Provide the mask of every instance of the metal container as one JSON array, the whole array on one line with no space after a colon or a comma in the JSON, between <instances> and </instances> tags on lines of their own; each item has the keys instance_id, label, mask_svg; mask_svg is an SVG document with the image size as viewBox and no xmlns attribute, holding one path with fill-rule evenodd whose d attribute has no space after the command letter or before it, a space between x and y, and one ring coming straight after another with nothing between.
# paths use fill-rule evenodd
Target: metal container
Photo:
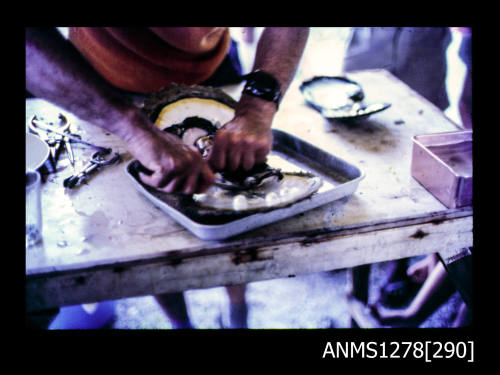
<instances>
[{"instance_id":1,"label":"metal container","mask_svg":"<svg viewBox=\"0 0 500 375\"><path fill-rule=\"evenodd\" d=\"M413 149L411 165L411 175L441 202L449 208L456 208L471 205L472 201L473 164L472 157L472 130L459 131L413 136Z\"/></svg>"},{"instance_id":2,"label":"metal container","mask_svg":"<svg viewBox=\"0 0 500 375\"><path fill-rule=\"evenodd\" d=\"M126 170L136 189L163 211L199 238L206 240L222 240L283 219L297 215L301 213L342 198L354 193L364 176L363 172L359 168L300 139L280 130L273 129L273 149L268 159L268 163L273 167L283 167L283 171L290 171L290 169L305 171L315 174L323 179L323 185L316 193L309 197L286 207L251 215L220 224L212 224L202 223L192 219L183 209L181 205L175 207L154 195L137 179L131 169L132 162L127 165Z\"/></svg>"}]
</instances>

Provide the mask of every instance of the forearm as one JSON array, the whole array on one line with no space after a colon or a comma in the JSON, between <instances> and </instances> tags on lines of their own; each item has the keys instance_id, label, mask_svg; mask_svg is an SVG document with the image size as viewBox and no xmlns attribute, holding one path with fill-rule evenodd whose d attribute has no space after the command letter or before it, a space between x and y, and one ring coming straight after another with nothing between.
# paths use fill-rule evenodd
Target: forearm
<instances>
[{"instance_id":1,"label":"forearm","mask_svg":"<svg viewBox=\"0 0 500 375\"><path fill-rule=\"evenodd\" d=\"M408 307L405 310L406 317L409 319L413 319L420 324L424 321L440 306L449 299L456 289L450 279L444 266L441 262L438 262L429 275L419 292Z\"/></svg>"},{"instance_id":2,"label":"forearm","mask_svg":"<svg viewBox=\"0 0 500 375\"><path fill-rule=\"evenodd\" d=\"M271 128L274 116L278 108L277 103L256 96L251 93L243 92L236 108L234 118L221 129L216 134L209 158L210 164L217 170L225 170L234 171L240 168L247 171L252 169L254 165L264 163L272 147L273 139ZM284 95L292 80L303 51L308 35L308 28L267 28L263 33L258 43L253 70L261 70L273 76L278 80L281 95Z\"/></svg>"},{"instance_id":3,"label":"forearm","mask_svg":"<svg viewBox=\"0 0 500 375\"><path fill-rule=\"evenodd\" d=\"M280 83L282 95L286 92L293 78L305 47L309 33L309 28L268 27L263 31L258 43L254 63L253 70L259 69L272 74Z\"/></svg>"},{"instance_id":4,"label":"forearm","mask_svg":"<svg viewBox=\"0 0 500 375\"><path fill-rule=\"evenodd\" d=\"M26 33L26 89L36 96L43 98L67 110L82 119L105 129L126 140L133 136L141 129L147 129L150 124L137 113L137 109L121 93L100 77L94 69L90 66L69 41L65 40L56 29L44 28L27 28Z\"/></svg>"},{"instance_id":5,"label":"forearm","mask_svg":"<svg viewBox=\"0 0 500 375\"><path fill-rule=\"evenodd\" d=\"M309 28L292 28L268 27L263 31L258 43L254 63L253 70L262 70L274 76L279 82L282 96L285 94L294 76L305 47L309 33ZM255 111L259 112L261 117L272 118L277 110L276 104L243 94L241 98L237 110L237 114L243 114L249 111Z\"/></svg>"}]
</instances>

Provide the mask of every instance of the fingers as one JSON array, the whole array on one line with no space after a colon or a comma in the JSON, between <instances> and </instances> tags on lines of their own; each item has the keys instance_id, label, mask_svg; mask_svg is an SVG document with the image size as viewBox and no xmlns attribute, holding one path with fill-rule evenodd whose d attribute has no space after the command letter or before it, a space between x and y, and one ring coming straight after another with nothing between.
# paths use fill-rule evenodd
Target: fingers
<instances>
[{"instance_id":1,"label":"fingers","mask_svg":"<svg viewBox=\"0 0 500 375\"><path fill-rule=\"evenodd\" d=\"M238 169L240 167L242 156L243 151L246 153L250 152L247 150L243 150L242 146L238 146L233 148L226 151L226 163L227 167L230 171L234 171Z\"/></svg>"},{"instance_id":2,"label":"fingers","mask_svg":"<svg viewBox=\"0 0 500 375\"><path fill-rule=\"evenodd\" d=\"M247 171L253 168L253 167L256 163L256 155L252 152L247 152L243 154L241 161L241 165L243 169Z\"/></svg>"},{"instance_id":3,"label":"fingers","mask_svg":"<svg viewBox=\"0 0 500 375\"><path fill-rule=\"evenodd\" d=\"M184 186L182 190L184 194L196 194L201 193L208 189L212 185L215 180L215 176L211 170L205 162L202 163L199 173L192 173L188 174L184 182Z\"/></svg>"},{"instance_id":4,"label":"fingers","mask_svg":"<svg viewBox=\"0 0 500 375\"><path fill-rule=\"evenodd\" d=\"M272 145L272 132L268 129L258 131L231 127L227 129L221 129L216 134L208 159L203 159L199 153L188 146L174 136L161 133L148 134L134 142L130 143L133 153L145 168L151 170L151 174L140 172L139 176L144 183L167 193L195 194L203 192L215 182L215 176L209 165L215 170L228 170L233 172L239 169L250 170L257 164L264 163Z\"/></svg>"},{"instance_id":5,"label":"fingers","mask_svg":"<svg viewBox=\"0 0 500 375\"><path fill-rule=\"evenodd\" d=\"M200 174L198 178L197 185L197 189L193 192L196 193L202 193L208 189L215 181L215 175L207 164L206 163Z\"/></svg>"},{"instance_id":6,"label":"fingers","mask_svg":"<svg viewBox=\"0 0 500 375\"><path fill-rule=\"evenodd\" d=\"M264 163L266 160L269 153L271 149L270 146L266 145L263 145L263 146L257 149L253 155L255 160L253 165L258 164Z\"/></svg>"},{"instance_id":7,"label":"fingers","mask_svg":"<svg viewBox=\"0 0 500 375\"><path fill-rule=\"evenodd\" d=\"M204 160L200 158L187 158L183 164L182 160L174 160L174 166L156 168L151 175L140 172L139 176L142 182L166 193L193 194L203 192L214 183L215 177L213 173Z\"/></svg>"},{"instance_id":8,"label":"fingers","mask_svg":"<svg viewBox=\"0 0 500 375\"><path fill-rule=\"evenodd\" d=\"M219 132L214 139L214 144L208 159L211 166L216 170L224 170L235 171L239 169L250 170L257 164L264 163L271 149L268 140L258 139L253 136L244 136L237 134L226 132Z\"/></svg>"},{"instance_id":9,"label":"fingers","mask_svg":"<svg viewBox=\"0 0 500 375\"><path fill-rule=\"evenodd\" d=\"M417 268L415 269L409 269L407 273L408 277L417 282L423 283L427 277L427 269Z\"/></svg>"},{"instance_id":10,"label":"fingers","mask_svg":"<svg viewBox=\"0 0 500 375\"><path fill-rule=\"evenodd\" d=\"M162 188L166 186L170 182L173 177L171 173L168 173L160 167L154 170L152 174L148 174L141 172L139 174L141 181L148 185L158 188Z\"/></svg>"},{"instance_id":11,"label":"fingers","mask_svg":"<svg viewBox=\"0 0 500 375\"><path fill-rule=\"evenodd\" d=\"M159 190L162 190L168 193L179 193L183 194L185 190L185 181L187 177L183 175L184 176L174 177L168 184L168 185L161 189Z\"/></svg>"},{"instance_id":12,"label":"fingers","mask_svg":"<svg viewBox=\"0 0 500 375\"><path fill-rule=\"evenodd\" d=\"M226 165L226 156L227 148L229 137L221 131L214 136L214 143L209 154L208 159L211 166L216 170L223 170Z\"/></svg>"}]
</instances>

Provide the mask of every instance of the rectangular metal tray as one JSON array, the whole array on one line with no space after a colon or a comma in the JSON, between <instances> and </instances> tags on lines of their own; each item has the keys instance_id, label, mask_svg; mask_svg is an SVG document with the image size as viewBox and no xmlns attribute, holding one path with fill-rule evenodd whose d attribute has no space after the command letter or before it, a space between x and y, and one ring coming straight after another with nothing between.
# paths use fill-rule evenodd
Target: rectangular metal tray
<instances>
[{"instance_id":1,"label":"rectangular metal tray","mask_svg":"<svg viewBox=\"0 0 500 375\"><path fill-rule=\"evenodd\" d=\"M292 135L279 130L273 129L273 149L268 158L268 164L275 168L280 168L284 171L306 171L321 177L323 181L322 187L312 196L287 207L237 218L228 222L208 223L190 215L176 199L162 199L158 194L154 194L150 188L140 182L131 170L131 166L134 160L127 165L126 170L136 189L154 204L200 239L207 240L223 240L251 230L301 213L334 201L350 195L356 191L360 181L364 178L364 174L359 168Z\"/></svg>"},{"instance_id":2,"label":"rectangular metal tray","mask_svg":"<svg viewBox=\"0 0 500 375\"><path fill-rule=\"evenodd\" d=\"M442 203L449 208L455 208L472 205L472 190L473 180L472 171L473 167L472 160L472 130L450 132L419 135L413 137L413 148L411 168L412 176L418 181L433 195Z\"/></svg>"}]
</instances>

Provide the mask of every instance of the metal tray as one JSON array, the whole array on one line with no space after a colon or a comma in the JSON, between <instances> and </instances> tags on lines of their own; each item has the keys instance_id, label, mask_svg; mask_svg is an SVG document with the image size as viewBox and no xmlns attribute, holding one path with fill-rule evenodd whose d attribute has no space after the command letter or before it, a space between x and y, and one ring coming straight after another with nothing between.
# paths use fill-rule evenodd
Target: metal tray
<instances>
[{"instance_id":1,"label":"metal tray","mask_svg":"<svg viewBox=\"0 0 500 375\"><path fill-rule=\"evenodd\" d=\"M472 130L419 135L413 137L413 147L411 169L412 176L418 181L432 194L448 208L455 208L472 205L472 187L473 183L472 168Z\"/></svg>"},{"instance_id":2,"label":"metal tray","mask_svg":"<svg viewBox=\"0 0 500 375\"><path fill-rule=\"evenodd\" d=\"M144 184L138 179L133 167L137 161L133 160L126 167L126 172L131 179L136 189L163 211L199 238L205 240L223 240L251 230L301 213L334 201L350 195L356 191L360 181L364 178L364 174L359 168L300 139L283 131L273 129L273 149L268 158L268 164L276 168L280 168L284 171L305 171L315 174L323 179L323 184L317 192L308 198L297 202L289 206L261 213L233 216L228 220L198 216L188 209L187 197L181 195L160 193L156 190Z\"/></svg>"}]
</instances>

